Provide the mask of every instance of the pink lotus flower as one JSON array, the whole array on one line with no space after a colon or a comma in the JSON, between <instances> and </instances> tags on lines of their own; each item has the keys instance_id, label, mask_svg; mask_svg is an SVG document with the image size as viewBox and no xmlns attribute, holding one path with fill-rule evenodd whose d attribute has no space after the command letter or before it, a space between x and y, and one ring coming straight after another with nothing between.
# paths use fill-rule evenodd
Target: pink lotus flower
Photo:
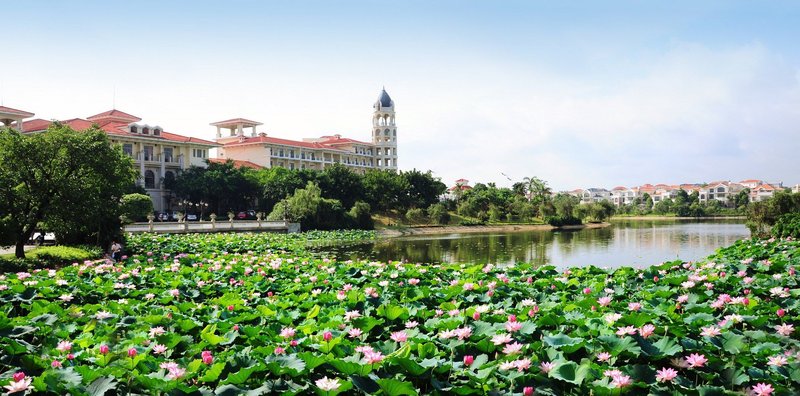
<instances>
[{"instance_id":1,"label":"pink lotus flower","mask_svg":"<svg viewBox=\"0 0 800 396\"><path fill-rule=\"evenodd\" d=\"M411 285L417 285L420 281L420 280L416 278L412 278L408 280L408 283Z\"/></svg>"},{"instance_id":2,"label":"pink lotus flower","mask_svg":"<svg viewBox=\"0 0 800 396\"><path fill-rule=\"evenodd\" d=\"M474 362L474 356L472 355L467 355L463 357L463 362L465 366L471 366Z\"/></svg>"},{"instance_id":3,"label":"pink lotus flower","mask_svg":"<svg viewBox=\"0 0 800 396\"><path fill-rule=\"evenodd\" d=\"M510 335L504 333L502 334L498 334L493 336L491 340L494 345L500 345L508 343L512 341L512 339Z\"/></svg>"},{"instance_id":4,"label":"pink lotus flower","mask_svg":"<svg viewBox=\"0 0 800 396\"><path fill-rule=\"evenodd\" d=\"M670 382L676 378L679 372L671 368L663 368L657 371L656 380L659 382Z\"/></svg>"},{"instance_id":5,"label":"pink lotus flower","mask_svg":"<svg viewBox=\"0 0 800 396\"><path fill-rule=\"evenodd\" d=\"M709 326L707 327L703 327L702 329L701 336L713 337L717 336L721 334L721 329L715 326Z\"/></svg>"},{"instance_id":6,"label":"pink lotus flower","mask_svg":"<svg viewBox=\"0 0 800 396\"><path fill-rule=\"evenodd\" d=\"M295 336L296 332L295 328L290 327L286 327L281 329L280 336L284 338L291 338Z\"/></svg>"},{"instance_id":7,"label":"pink lotus flower","mask_svg":"<svg viewBox=\"0 0 800 396\"><path fill-rule=\"evenodd\" d=\"M519 331L523 326L522 322L518 322L514 321L515 322L506 322L505 324L505 328L507 332L513 333Z\"/></svg>"},{"instance_id":8,"label":"pink lotus flower","mask_svg":"<svg viewBox=\"0 0 800 396\"><path fill-rule=\"evenodd\" d=\"M642 307L641 303L636 302L632 302L628 304L628 306L629 310L634 311L639 311Z\"/></svg>"},{"instance_id":9,"label":"pink lotus flower","mask_svg":"<svg viewBox=\"0 0 800 396\"><path fill-rule=\"evenodd\" d=\"M587 287L583 289L583 293L589 295L587 294L591 294L592 291L591 288Z\"/></svg>"},{"instance_id":10,"label":"pink lotus flower","mask_svg":"<svg viewBox=\"0 0 800 396\"><path fill-rule=\"evenodd\" d=\"M128 349L127 354L130 358L132 358L136 356L138 352L134 347Z\"/></svg>"},{"instance_id":11,"label":"pink lotus flower","mask_svg":"<svg viewBox=\"0 0 800 396\"><path fill-rule=\"evenodd\" d=\"M597 357L598 361L603 362L608 361L611 357L610 353L606 352L602 352L597 355Z\"/></svg>"},{"instance_id":12,"label":"pink lotus flower","mask_svg":"<svg viewBox=\"0 0 800 396\"><path fill-rule=\"evenodd\" d=\"M637 330L634 326L627 326L623 327L618 327L616 334L620 336L631 335L636 334Z\"/></svg>"},{"instance_id":13,"label":"pink lotus flower","mask_svg":"<svg viewBox=\"0 0 800 396\"><path fill-rule=\"evenodd\" d=\"M54 368L58 368L62 367L62 363L61 362L57 360L53 360L51 363L51 367Z\"/></svg>"},{"instance_id":14,"label":"pink lotus flower","mask_svg":"<svg viewBox=\"0 0 800 396\"><path fill-rule=\"evenodd\" d=\"M17 379L17 375L15 373L14 380L4 387L8 391L5 393L10 394L20 392L24 392L33 388L31 385L33 378L25 378L23 374L23 378Z\"/></svg>"},{"instance_id":15,"label":"pink lotus flower","mask_svg":"<svg viewBox=\"0 0 800 396\"><path fill-rule=\"evenodd\" d=\"M274 354L279 355L283 354L285 353L285 349L281 347L276 347L274 350Z\"/></svg>"},{"instance_id":16,"label":"pink lotus flower","mask_svg":"<svg viewBox=\"0 0 800 396\"><path fill-rule=\"evenodd\" d=\"M769 396L774 392L774 388L769 384L761 383L759 383L754 386L753 385L752 391L755 396Z\"/></svg>"},{"instance_id":17,"label":"pink lotus flower","mask_svg":"<svg viewBox=\"0 0 800 396\"><path fill-rule=\"evenodd\" d=\"M481 315L480 312L475 311L472 315L472 318L475 320L479 320Z\"/></svg>"},{"instance_id":18,"label":"pink lotus flower","mask_svg":"<svg viewBox=\"0 0 800 396\"><path fill-rule=\"evenodd\" d=\"M390 337L393 341L400 343L408 341L407 340L407 335L404 331L400 331L398 332L393 332Z\"/></svg>"},{"instance_id":19,"label":"pink lotus flower","mask_svg":"<svg viewBox=\"0 0 800 396\"><path fill-rule=\"evenodd\" d=\"M331 332L329 331L327 331L323 333L323 340L327 342L331 341L332 337L333 337Z\"/></svg>"},{"instance_id":20,"label":"pink lotus flower","mask_svg":"<svg viewBox=\"0 0 800 396\"><path fill-rule=\"evenodd\" d=\"M794 328L792 324L782 324L775 326L775 328L777 333L783 336L787 336L791 335L794 330Z\"/></svg>"},{"instance_id":21,"label":"pink lotus flower","mask_svg":"<svg viewBox=\"0 0 800 396\"><path fill-rule=\"evenodd\" d=\"M703 367L708 360L707 359L704 355L698 354L691 354L685 358L686 361L689 366L690 367L694 368L699 367Z\"/></svg>"},{"instance_id":22,"label":"pink lotus flower","mask_svg":"<svg viewBox=\"0 0 800 396\"><path fill-rule=\"evenodd\" d=\"M632 380L630 376L624 375L619 375L615 377L614 376L613 380L611 384L613 387L620 388L626 387L632 384Z\"/></svg>"},{"instance_id":23,"label":"pink lotus flower","mask_svg":"<svg viewBox=\"0 0 800 396\"><path fill-rule=\"evenodd\" d=\"M598 304L603 307L609 306L612 301L612 298L608 296L605 296L598 299Z\"/></svg>"},{"instance_id":24,"label":"pink lotus flower","mask_svg":"<svg viewBox=\"0 0 800 396\"><path fill-rule=\"evenodd\" d=\"M532 396L534 393L534 388L532 387L524 387L523 390L523 396Z\"/></svg>"},{"instance_id":25,"label":"pink lotus flower","mask_svg":"<svg viewBox=\"0 0 800 396\"><path fill-rule=\"evenodd\" d=\"M213 356L211 352L207 350L203 350L201 354L201 358L203 362L203 363L208 365L212 363L213 361Z\"/></svg>"},{"instance_id":26,"label":"pink lotus flower","mask_svg":"<svg viewBox=\"0 0 800 396\"><path fill-rule=\"evenodd\" d=\"M503 350L503 353L507 355L511 355L515 354L520 353L521 349L522 349L523 345L517 342L515 342L506 345Z\"/></svg>"},{"instance_id":27,"label":"pink lotus flower","mask_svg":"<svg viewBox=\"0 0 800 396\"><path fill-rule=\"evenodd\" d=\"M167 347L164 345L156 343L152 347L152 352L155 354L162 354L166 352L167 351Z\"/></svg>"},{"instance_id":28,"label":"pink lotus flower","mask_svg":"<svg viewBox=\"0 0 800 396\"><path fill-rule=\"evenodd\" d=\"M26 376L24 372L19 371L19 372L14 373L12 377L14 381L20 381L27 377Z\"/></svg>"},{"instance_id":29,"label":"pink lotus flower","mask_svg":"<svg viewBox=\"0 0 800 396\"><path fill-rule=\"evenodd\" d=\"M357 328L353 328L348 331L348 336L351 338L356 338L362 335L363 333L361 329Z\"/></svg>"},{"instance_id":30,"label":"pink lotus flower","mask_svg":"<svg viewBox=\"0 0 800 396\"><path fill-rule=\"evenodd\" d=\"M70 341L63 340L58 343L56 349L60 352L66 352L71 350L73 345Z\"/></svg>"},{"instance_id":31,"label":"pink lotus flower","mask_svg":"<svg viewBox=\"0 0 800 396\"><path fill-rule=\"evenodd\" d=\"M779 317L783 317L785 315L786 311L783 309L778 309L776 312L777 316Z\"/></svg>"},{"instance_id":32,"label":"pink lotus flower","mask_svg":"<svg viewBox=\"0 0 800 396\"><path fill-rule=\"evenodd\" d=\"M365 360L367 364L373 364L381 362L384 358L384 356L380 353L382 352L372 351L365 351L364 356L364 360Z\"/></svg>"},{"instance_id":33,"label":"pink lotus flower","mask_svg":"<svg viewBox=\"0 0 800 396\"><path fill-rule=\"evenodd\" d=\"M688 295L682 295L678 297L677 300L678 303L685 303L688 301L689 297Z\"/></svg>"},{"instance_id":34,"label":"pink lotus flower","mask_svg":"<svg viewBox=\"0 0 800 396\"><path fill-rule=\"evenodd\" d=\"M104 355L108 353L109 353L109 347L106 345L101 345L99 348L99 352Z\"/></svg>"},{"instance_id":35,"label":"pink lotus flower","mask_svg":"<svg viewBox=\"0 0 800 396\"><path fill-rule=\"evenodd\" d=\"M641 337L646 339L647 338L653 334L655 330L655 326L651 324L646 324L639 329L639 333Z\"/></svg>"},{"instance_id":36,"label":"pink lotus flower","mask_svg":"<svg viewBox=\"0 0 800 396\"><path fill-rule=\"evenodd\" d=\"M472 331L470 327L466 327L462 328L458 328L454 330L454 333L458 338L460 340L468 339L472 334Z\"/></svg>"},{"instance_id":37,"label":"pink lotus flower","mask_svg":"<svg viewBox=\"0 0 800 396\"><path fill-rule=\"evenodd\" d=\"M555 366L555 364L551 362L541 362L540 364L540 368L542 372L546 374L550 372Z\"/></svg>"},{"instance_id":38,"label":"pink lotus flower","mask_svg":"<svg viewBox=\"0 0 800 396\"><path fill-rule=\"evenodd\" d=\"M777 355L769 358L767 364L771 366L780 367L788 364L788 361L786 357L782 355Z\"/></svg>"}]
</instances>

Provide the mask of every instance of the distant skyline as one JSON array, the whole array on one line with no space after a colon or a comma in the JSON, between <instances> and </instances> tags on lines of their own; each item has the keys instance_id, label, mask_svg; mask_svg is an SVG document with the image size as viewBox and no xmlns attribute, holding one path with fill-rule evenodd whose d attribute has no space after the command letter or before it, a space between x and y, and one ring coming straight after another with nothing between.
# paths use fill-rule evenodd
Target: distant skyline
<instances>
[{"instance_id":1,"label":"distant skyline","mask_svg":"<svg viewBox=\"0 0 800 396\"><path fill-rule=\"evenodd\" d=\"M507 186L528 176L539 176L556 189L688 183L757 178L790 186L800 182L800 3L791 1L567 2L495 1L305 1L283 2L259 1L86 1L33 1L4 1L4 56L0 66L0 98L4 105L36 113L36 118L61 119L89 116L115 107L175 133L213 140L215 130L209 123L240 116L265 123L258 129L273 136L292 139L336 134L369 142L372 106L384 86L397 105L399 169L431 170L449 186L458 178Z\"/></svg>"}]
</instances>

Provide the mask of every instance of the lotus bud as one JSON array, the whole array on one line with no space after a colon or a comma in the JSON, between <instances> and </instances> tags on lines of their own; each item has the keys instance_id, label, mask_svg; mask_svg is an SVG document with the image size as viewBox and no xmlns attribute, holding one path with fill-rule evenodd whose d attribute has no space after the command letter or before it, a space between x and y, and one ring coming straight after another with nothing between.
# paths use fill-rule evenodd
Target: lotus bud
<instances>
[{"instance_id":1,"label":"lotus bud","mask_svg":"<svg viewBox=\"0 0 800 396\"><path fill-rule=\"evenodd\" d=\"M474 360L474 356L472 355L465 355L463 358L464 365L466 366L470 366L473 364Z\"/></svg>"}]
</instances>

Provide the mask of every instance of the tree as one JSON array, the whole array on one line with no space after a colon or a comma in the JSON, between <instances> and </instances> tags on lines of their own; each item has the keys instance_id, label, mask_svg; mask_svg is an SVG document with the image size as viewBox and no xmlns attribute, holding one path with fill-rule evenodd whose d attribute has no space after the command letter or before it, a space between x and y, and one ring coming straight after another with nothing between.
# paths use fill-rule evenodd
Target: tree
<instances>
[{"instance_id":1,"label":"tree","mask_svg":"<svg viewBox=\"0 0 800 396\"><path fill-rule=\"evenodd\" d=\"M309 171L293 171L286 168L277 167L260 170L257 173L257 179L261 187L261 199L259 205L262 209L271 211L274 206L283 199L293 194L298 189L304 188L308 182L316 180L317 174Z\"/></svg>"},{"instance_id":2,"label":"tree","mask_svg":"<svg viewBox=\"0 0 800 396\"><path fill-rule=\"evenodd\" d=\"M551 195L551 189L547 186L547 182L534 176L535 177L525 177L523 181L529 200L539 203L544 201L548 197Z\"/></svg>"},{"instance_id":3,"label":"tree","mask_svg":"<svg viewBox=\"0 0 800 396\"><path fill-rule=\"evenodd\" d=\"M552 202L555 209L557 215L564 218L570 218L574 216L573 210L580 204L580 199L577 197L569 194L563 193L559 193L553 198Z\"/></svg>"},{"instance_id":4,"label":"tree","mask_svg":"<svg viewBox=\"0 0 800 396\"><path fill-rule=\"evenodd\" d=\"M133 194L126 194L122 196L120 203L120 214L130 221L143 221L148 215L153 213L153 202L149 195L135 193Z\"/></svg>"},{"instance_id":5,"label":"tree","mask_svg":"<svg viewBox=\"0 0 800 396\"><path fill-rule=\"evenodd\" d=\"M432 205L428 208L428 214L432 222L440 225L444 225L449 223L450 219L450 215L445 205L441 203L436 204Z\"/></svg>"},{"instance_id":6,"label":"tree","mask_svg":"<svg viewBox=\"0 0 800 396\"><path fill-rule=\"evenodd\" d=\"M419 208L424 209L438 202L440 197L447 189L446 185L432 175L431 171L423 173L415 169L400 174L406 181L408 185L408 191L405 199L404 206L408 208Z\"/></svg>"},{"instance_id":7,"label":"tree","mask_svg":"<svg viewBox=\"0 0 800 396\"><path fill-rule=\"evenodd\" d=\"M404 178L391 170L368 170L363 179L365 196L365 200L373 210L380 212L385 212L391 209L400 209L403 195L406 194L409 188L408 181Z\"/></svg>"},{"instance_id":8,"label":"tree","mask_svg":"<svg viewBox=\"0 0 800 396\"><path fill-rule=\"evenodd\" d=\"M78 132L59 123L53 123L46 132L26 135L10 129L0 129L0 190L0 235L15 245L15 257L25 258L24 245L40 224L44 224L62 240L72 240L102 244L106 239L115 237L119 229L119 201L125 189L135 181L136 173L130 158L123 154L120 148L111 145L106 134L94 126L86 131Z\"/></svg>"},{"instance_id":9,"label":"tree","mask_svg":"<svg viewBox=\"0 0 800 396\"><path fill-rule=\"evenodd\" d=\"M258 180L254 171L248 168L236 168L230 159L224 163L216 163L210 162L206 168L198 167L191 167L175 178L175 191L177 196L191 202L205 201L214 213L222 213L234 210L247 209L259 195L259 187Z\"/></svg>"},{"instance_id":10,"label":"tree","mask_svg":"<svg viewBox=\"0 0 800 396\"><path fill-rule=\"evenodd\" d=\"M326 168L318 177L318 183L324 197L339 200L345 208L349 208L353 206L357 200L363 200L363 188L362 177L341 164L337 163L332 166Z\"/></svg>"},{"instance_id":11,"label":"tree","mask_svg":"<svg viewBox=\"0 0 800 396\"><path fill-rule=\"evenodd\" d=\"M319 186L313 182L309 182L305 188L296 190L292 196L279 202L268 216L268 220L274 221L283 220L286 215L288 220L299 222L304 229L317 229L328 230L349 228L350 222L341 203L337 200L323 198Z\"/></svg>"}]
</instances>

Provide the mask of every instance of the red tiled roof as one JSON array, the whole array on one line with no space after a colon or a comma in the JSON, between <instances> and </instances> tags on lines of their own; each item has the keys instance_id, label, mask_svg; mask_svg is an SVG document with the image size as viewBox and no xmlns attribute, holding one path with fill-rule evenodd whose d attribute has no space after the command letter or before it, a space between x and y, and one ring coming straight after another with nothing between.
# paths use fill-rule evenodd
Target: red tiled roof
<instances>
[{"instance_id":1,"label":"red tiled roof","mask_svg":"<svg viewBox=\"0 0 800 396\"><path fill-rule=\"evenodd\" d=\"M749 183L756 183L761 184L762 182L761 180L753 179L746 179L748 180L743 180L739 182L740 184Z\"/></svg>"},{"instance_id":2,"label":"red tiled roof","mask_svg":"<svg viewBox=\"0 0 800 396\"><path fill-rule=\"evenodd\" d=\"M768 184L762 184L756 187L755 186L755 190L766 190L771 191L776 189L772 186Z\"/></svg>"},{"instance_id":3,"label":"red tiled roof","mask_svg":"<svg viewBox=\"0 0 800 396\"><path fill-rule=\"evenodd\" d=\"M369 145L373 145L373 144L352 139L333 136L334 137L324 136L321 138L327 138L327 140L322 141L318 143L330 145L336 145L353 143L358 144Z\"/></svg>"},{"instance_id":4,"label":"red tiled roof","mask_svg":"<svg viewBox=\"0 0 800 396\"><path fill-rule=\"evenodd\" d=\"M0 106L0 112L7 113L9 113L21 116L25 118L31 117L35 115L32 113L25 111L12 108L4 106Z\"/></svg>"},{"instance_id":5,"label":"red tiled roof","mask_svg":"<svg viewBox=\"0 0 800 396\"><path fill-rule=\"evenodd\" d=\"M47 120L41 119L32 119L34 120L23 121L22 125L25 132L34 132L39 131L46 130L51 123L52 122Z\"/></svg>"},{"instance_id":6,"label":"red tiled roof","mask_svg":"<svg viewBox=\"0 0 800 396\"><path fill-rule=\"evenodd\" d=\"M240 168L249 168L258 170L259 169L264 169L264 167L249 161L243 160L230 159L218 158L210 158L208 162L221 163L225 163L228 161L232 161L235 167Z\"/></svg>"},{"instance_id":7,"label":"red tiled roof","mask_svg":"<svg viewBox=\"0 0 800 396\"><path fill-rule=\"evenodd\" d=\"M167 140L180 142L187 143L191 143L198 144L219 146L219 144L214 142L194 137L185 136L167 132L162 131L160 136Z\"/></svg>"},{"instance_id":8,"label":"red tiled roof","mask_svg":"<svg viewBox=\"0 0 800 396\"><path fill-rule=\"evenodd\" d=\"M141 121L141 118L137 117L121 111L114 109L104 112L88 117L87 118L88 120L93 121L104 119L116 119L123 120L131 122L137 122Z\"/></svg>"},{"instance_id":9,"label":"red tiled roof","mask_svg":"<svg viewBox=\"0 0 800 396\"><path fill-rule=\"evenodd\" d=\"M260 136L256 137L246 137L241 141L235 141L224 144L224 147L234 147L243 145L260 144L275 144L296 147L302 147L316 149L322 149L335 150L350 153L347 151L338 149L316 142L307 142L284 139L266 136Z\"/></svg>"},{"instance_id":10,"label":"red tiled roof","mask_svg":"<svg viewBox=\"0 0 800 396\"><path fill-rule=\"evenodd\" d=\"M117 136L138 137L145 137L153 139L161 139L176 142L215 146L220 145L214 142L194 137L190 137L162 131L160 136L135 134L128 131L128 123L111 120L107 120L98 122L94 122L84 119L77 118L73 119L60 121L62 124L66 125L75 130L82 131L90 128L95 125L108 134ZM27 121L23 124L25 132L33 132L46 130L53 121L39 119Z\"/></svg>"},{"instance_id":11,"label":"red tiled roof","mask_svg":"<svg viewBox=\"0 0 800 396\"><path fill-rule=\"evenodd\" d=\"M612 189L615 191L626 190L627 190L627 187L622 186L618 186Z\"/></svg>"}]
</instances>

